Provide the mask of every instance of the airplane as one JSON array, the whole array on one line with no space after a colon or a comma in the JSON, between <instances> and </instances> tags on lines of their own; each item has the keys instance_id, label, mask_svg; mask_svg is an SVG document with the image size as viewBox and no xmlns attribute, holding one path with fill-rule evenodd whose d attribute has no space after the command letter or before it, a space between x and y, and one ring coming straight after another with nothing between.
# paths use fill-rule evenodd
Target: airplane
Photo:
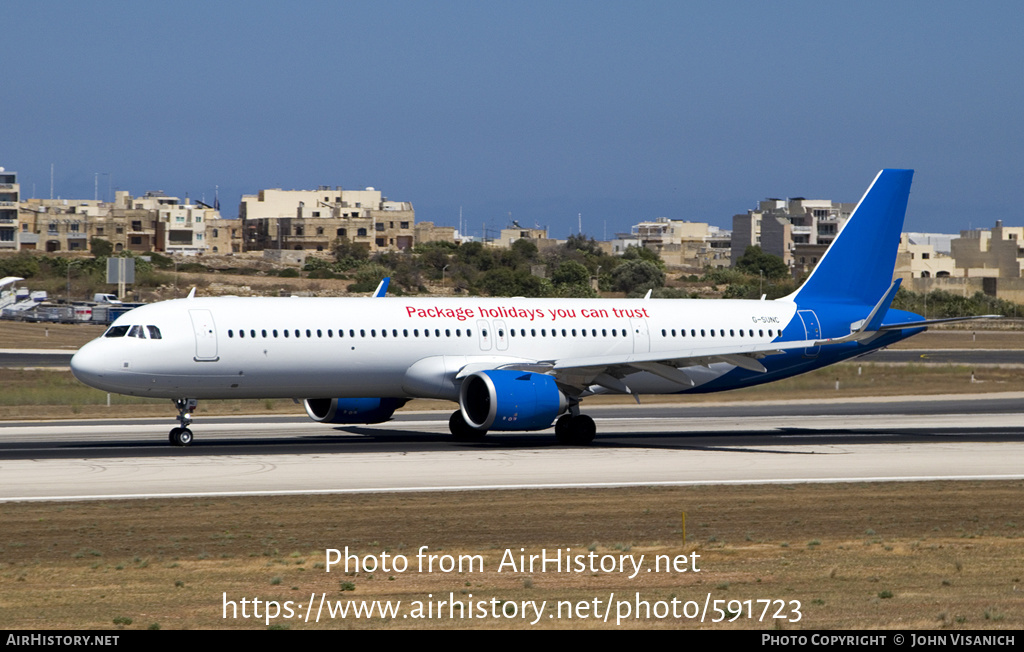
<instances>
[{"instance_id":1,"label":"airplane","mask_svg":"<svg viewBox=\"0 0 1024 652\"><path fill-rule=\"evenodd\" d=\"M102 336L83 346L70 361L73 373L82 383L110 392L174 400L179 424L168 433L170 444L187 447L193 440L192 415L199 399L290 398L301 400L310 419L327 424L383 423L412 398L448 399L459 404L448 423L456 440L477 441L489 431L538 431L553 427L558 441L568 445L588 445L596 435L595 420L579 411L582 399L599 394L675 394L716 392L780 380L858 356L922 332L939 321L890 308L901 281L892 275L914 171L890 169L879 172L851 216L807 280L793 294L774 300L646 299L423 298L385 297L386 281L368 298L258 298L190 296L139 307L119 317Z\"/></svg>"}]
</instances>

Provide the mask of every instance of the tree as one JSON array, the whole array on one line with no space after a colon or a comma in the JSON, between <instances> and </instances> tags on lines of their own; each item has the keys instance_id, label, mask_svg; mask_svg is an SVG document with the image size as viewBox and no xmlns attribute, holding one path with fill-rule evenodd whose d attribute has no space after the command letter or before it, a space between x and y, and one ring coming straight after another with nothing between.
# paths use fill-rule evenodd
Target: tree
<instances>
[{"instance_id":1,"label":"tree","mask_svg":"<svg viewBox=\"0 0 1024 652\"><path fill-rule=\"evenodd\" d=\"M663 286L665 281L665 274L656 264L644 260L625 261L617 267L612 273L611 283L614 290L628 293L640 290L645 291L649 289L659 288Z\"/></svg>"},{"instance_id":2,"label":"tree","mask_svg":"<svg viewBox=\"0 0 1024 652\"><path fill-rule=\"evenodd\" d=\"M114 248L112 243L104 239L94 237L90 239L90 252L96 257L110 257L113 253Z\"/></svg>"},{"instance_id":3,"label":"tree","mask_svg":"<svg viewBox=\"0 0 1024 652\"><path fill-rule=\"evenodd\" d=\"M554 272L551 277L552 282L557 286L568 285L589 285L590 274L587 268L581 263L571 260L567 260L562 262Z\"/></svg>"},{"instance_id":4,"label":"tree","mask_svg":"<svg viewBox=\"0 0 1024 652\"><path fill-rule=\"evenodd\" d=\"M640 247L630 244L622 255L622 260L644 260L656 264L659 268L664 269L665 265L658 254L654 251L645 247Z\"/></svg>"},{"instance_id":5,"label":"tree","mask_svg":"<svg viewBox=\"0 0 1024 652\"><path fill-rule=\"evenodd\" d=\"M734 264L735 268L749 275L760 277L762 270L765 278L774 279L783 279L789 274L789 269L782 258L765 252L757 245L749 245L743 254Z\"/></svg>"},{"instance_id":6,"label":"tree","mask_svg":"<svg viewBox=\"0 0 1024 652\"><path fill-rule=\"evenodd\" d=\"M349 267L354 267L358 262L367 260L369 253L367 247L361 244L355 243L351 241L345 236L340 236L333 241L332 246L332 251L337 262L341 265Z\"/></svg>"}]
</instances>

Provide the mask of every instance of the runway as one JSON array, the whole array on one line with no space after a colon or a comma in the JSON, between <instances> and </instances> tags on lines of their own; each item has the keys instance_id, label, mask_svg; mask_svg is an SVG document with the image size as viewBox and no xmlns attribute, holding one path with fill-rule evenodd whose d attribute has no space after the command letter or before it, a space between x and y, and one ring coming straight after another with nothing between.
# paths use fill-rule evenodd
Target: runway
<instances>
[{"instance_id":1,"label":"runway","mask_svg":"<svg viewBox=\"0 0 1024 652\"><path fill-rule=\"evenodd\" d=\"M174 449L165 442L171 420L9 423L0 430L0 500L102 499L189 496L485 489L496 488L819 482L945 479L1024 479L1019 459L1024 451L1024 395L1007 394L971 399L951 397L835 402L603 407L586 410L597 421L598 437L593 446L577 448L558 445L550 431L491 435L476 443L456 443L447 436L447 412L402 414L396 420L380 425L332 428L297 417L239 417L202 419L195 424L196 442L190 448Z\"/></svg>"}]
</instances>

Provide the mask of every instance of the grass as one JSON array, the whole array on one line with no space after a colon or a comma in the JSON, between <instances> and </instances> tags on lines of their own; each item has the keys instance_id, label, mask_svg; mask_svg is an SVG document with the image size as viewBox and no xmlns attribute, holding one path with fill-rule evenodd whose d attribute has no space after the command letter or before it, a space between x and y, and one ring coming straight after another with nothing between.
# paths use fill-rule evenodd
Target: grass
<instances>
[{"instance_id":1,"label":"grass","mask_svg":"<svg viewBox=\"0 0 1024 652\"><path fill-rule=\"evenodd\" d=\"M737 620L703 627L772 629L1019 629L1024 626L1018 590L1024 577L1022 529L1012 526L1024 482L799 485L786 487L708 487L441 493L0 504L4 535L0 548L0 587L6 628L105 628L146 629L156 622L162 628L267 628L265 621L222 618L223 597L304 602L324 592L327 600L391 600L462 599L590 602L612 594L651 601L725 599ZM575 554L699 557L671 572L576 572L548 572L498 568L508 548L516 557L568 548ZM390 620L330 620L318 624L280 619L274 624L291 628L529 628L522 620L485 618L471 621L399 618ZM347 547L359 556L404 555L412 566L406 571L345 572L337 566L328 574L323 565L326 549ZM480 555L484 560L484 572L418 573L415 569L416 552L422 544L437 555ZM801 602L799 623L747 620L744 602L767 599ZM661 628L698 627L699 621L651 618L629 619L624 627ZM545 619L538 627L615 628L597 618ZM691 523L686 544L676 532L682 511ZM785 541L816 541L814 546L782 546Z\"/></svg>"}]
</instances>

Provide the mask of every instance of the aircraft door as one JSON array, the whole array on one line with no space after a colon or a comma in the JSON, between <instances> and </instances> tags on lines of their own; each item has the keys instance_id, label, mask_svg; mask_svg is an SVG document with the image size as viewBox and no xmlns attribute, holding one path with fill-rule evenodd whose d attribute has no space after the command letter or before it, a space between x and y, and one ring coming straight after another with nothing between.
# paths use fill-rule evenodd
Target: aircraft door
<instances>
[{"instance_id":1,"label":"aircraft door","mask_svg":"<svg viewBox=\"0 0 1024 652\"><path fill-rule=\"evenodd\" d=\"M477 320L477 326L479 333L479 346L481 351L489 351L492 347L492 336L490 328L490 323L486 320Z\"/></svg>"},{"instance_id":2,"label":"aircraft door","mask_svg":"<svg viewBox=\"0 0 1024 652\"><path fill-rule=\"evenodd\" d=\"M631 333L633 340L633 353L646 353L650 352L650 340L646 320L642 319L630 319Z\"/></svg>"},{"instance_id":3,"label":"aircraft door","mask_svg":"<svg viewBox=\"0 0 1024 652\"><path fill-rule=\"evenodd\" d=\"M798 314L802 321L804 326L806 339L811 340L819 340L821 337L820 327L815 313L811 310L799 310ZM820 350L820 346L812 346L804 349L804 357L816 357Z\"/></svg>"},{"instance_id":4,"label":"aircraft door","mask_svg":"<svg viewBox=\"0 0 1024 652\"><path fill-rule=\"evenodd\" d=\"M508 341L509 335L504 321L500 320L495 320L494 322L496 350L508 350Z\"/></svg>"},{"instance_id":5,"label":"aircraft door","mask_svg":"<svg viewBox=\"0 0 1024 652\"><path fill-rule=\"evenodd\" d=\"M219 360L215 325L211 311L206 309L190 309L189 312L193 326L196 343L195 361L215 361Z\"/></svg>"}]
</instances>

